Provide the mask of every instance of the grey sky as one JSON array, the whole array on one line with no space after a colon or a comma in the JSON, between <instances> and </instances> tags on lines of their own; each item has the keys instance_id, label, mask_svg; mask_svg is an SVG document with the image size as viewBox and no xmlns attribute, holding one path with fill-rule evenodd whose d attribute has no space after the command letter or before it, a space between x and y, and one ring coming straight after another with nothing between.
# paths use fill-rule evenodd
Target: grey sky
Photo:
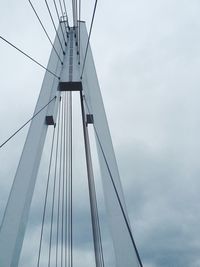
<instances>
[{"instance_id":1,"label":"grey sky","mask_svg":"<svg viewBox=\"0 0 200 267\"><path fill-rule=\"evenodd\" d=\"M187 1L175 0L151 0L109 1L103 0L99 2L91 42L105 106L118 162L134 236L145 267L162 267L173 266L196 267L200 266L199 252L200 248L199 227L200 223L199 206L200 195L199 168L200 135L199 104L200 28L200 3L196 0ZM1 75L0 122L1 127L0 140L4 141L6 137L32 114L40 88L44 72L15 51L0 41L0 71ZM16 2L9 0L0 4L0 34L10 40L43 63L47 63L50 47L27 1ZM26 131L0 151L0 206L4 206L25 136ZM77 244L77 253L89 261L93 259L91 247L88 243L84 246L86 237L82 235ZM47 28L53 38L54 34L44 4L39 1L33 1L40 11L40 15L44 18ZM87 218L87 205L80 206L82 202L77 200L77 214L80 209L81 223L80 229L86 229L88 223ZM89 26L93 2L87 3L83 2L84 11L83 16ZM24 259L23 267L32 262L36 247L26 246L27 255ZM29 236L33 238L37 230L37 220L29 226ZM33 206L33 214L39 212L37 200ZM106 217L102 204L102 218ZM109 248L109 237L104 244ZM81 199L80 188L76 189ZM105 222L105 237L107 227Z\"/></svg>"}]
</instances>

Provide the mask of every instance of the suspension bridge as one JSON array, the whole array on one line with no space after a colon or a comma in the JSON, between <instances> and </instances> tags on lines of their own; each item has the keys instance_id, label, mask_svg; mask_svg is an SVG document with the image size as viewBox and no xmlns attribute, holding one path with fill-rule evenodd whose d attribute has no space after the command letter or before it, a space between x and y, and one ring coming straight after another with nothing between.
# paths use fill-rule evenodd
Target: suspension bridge
<instances>
[{"instance_id":1,"label":"suspension bridge","mask_svg":"<svg viewBox=\"0 0 200 267\"><path fill-rule=\"evenodd\" d=\"M53 0L54 11L57 16L58 24L55 20L49 2L45 0L45 4L55 32L54 42L50 37L47 30L32 1L28 0L31 8L52 47L48 65L44 65L3 36L0 36L1 41L5 42L10 48L20 53L45 71L43 82L34 113L21 127L0 144L0 148L4 147L12 139L25 127L30 123L29 129L10 192L0 228L0 267L18 267L26 230L31 204L33 198L41 160L46 139L50 130L51 139L48 160L48 168L42 206L42 213L40 233L38 240L38 250L35 262L36 267L44 266L69 267L76 266L74 259L74 236L73 219L74 209L73 200L74 172L75 164L73 160L73 144L77 141L74 137L72 126L78 122L73 119L74 98L78 96L78 110L82 123L82 130L79 137L83 139L87 177L86 183L88 189L93 250L95 259L94 266L99 267L107 266L104 259L105 251L102 240L102 230L97 198L93 164L93 156L91 152L91 139L90 128L92 130L96 143L103 188L104 198L113 245L115 258L115 267L143 267L133 236L126 208L116 160L107 121L91 49L90 40L97 7L97 0L94 3L92 18L88 33L85 23L82 19L81 14L82 8L81 1L73 0L70 11L66 2ZM44 248L44 235L48 231L48 248ZM45 221L49 213L49 224L47 230ZM70 19L68 14L73 14Z\"/></svg>"}]
</instances>

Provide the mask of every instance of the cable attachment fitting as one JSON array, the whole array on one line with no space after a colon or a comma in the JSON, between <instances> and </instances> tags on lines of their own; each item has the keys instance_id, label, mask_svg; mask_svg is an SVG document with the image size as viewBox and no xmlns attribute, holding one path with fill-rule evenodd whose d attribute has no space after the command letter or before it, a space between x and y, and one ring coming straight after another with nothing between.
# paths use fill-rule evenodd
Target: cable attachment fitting
<instances>
[{"instance_id":1,"label":"cable attachment fitting","mask_svg":"<svg viewBox=\"0 0 200 267\"><path fill-rule=\"evenodd\" d=\"M86 114L86 125L91 124L95 123L94 122L93 114Z\"/></svg>"}]
</instances>

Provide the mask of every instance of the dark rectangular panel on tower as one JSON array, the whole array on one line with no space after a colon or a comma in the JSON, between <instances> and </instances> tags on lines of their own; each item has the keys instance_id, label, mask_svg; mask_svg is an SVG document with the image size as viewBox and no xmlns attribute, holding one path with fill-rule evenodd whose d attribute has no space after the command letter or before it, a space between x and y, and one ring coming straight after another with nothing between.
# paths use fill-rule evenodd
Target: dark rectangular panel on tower
<instances>
[{"instance_id":1,"label":"dark rectangular panel on tower","mask_svg":"<svg viewBox=\"0 0 200 267\"><path fill-rule=\"evenodd\" d=\"M82 89L82 82L61 82L60 81L58 90L61 91L81 91Z\"/></svg>"}]
</instances>

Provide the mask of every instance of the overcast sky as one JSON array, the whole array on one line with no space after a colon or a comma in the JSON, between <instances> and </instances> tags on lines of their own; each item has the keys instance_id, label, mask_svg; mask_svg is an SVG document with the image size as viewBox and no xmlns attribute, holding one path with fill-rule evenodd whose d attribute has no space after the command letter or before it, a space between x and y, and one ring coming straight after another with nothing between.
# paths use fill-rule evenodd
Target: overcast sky
<instances>
[{"instance_id":1,"label":"overcast sky","mask_svg":"<svg viewBox=\"0 0 200 267\"><path fill-rule=\"evenodd\" d=\"M128 210L135 240L145 267L200 267L200 239L199 235L200 217L200 166L199 162L200 140L199 70L200 66L200 0L136 0L114 1L99 0L91 41L95 62L114 145ZM41 87L44 71L0 40L0 74L1 78L0 95L0 143L31 116ZM46 65L51 48L27 1L0 0L0 34ZM26 129L0 151L0 197L1 217L3 212L27 130ZM77 229L84 229L76 238L77 266L87 266L93 259L92 247L85 233L90 233L88 225L88 206L82 202L81 186L76 188L77 197L76 202ZM34 197L27 234L34 241L32 247L29 240L23 250L23 256L20 267L34 266L34 258L37 253L37 236L40 213L39 208L39 199ZM43 1L33 0L52 38L54 38L54 32ZM94 1L82 1L84 19L89 27ZM104 245L108 266L113 267L112 253L108 252L110 248L110 240L105 238ZM106 219L102 219L104 236L108 237ZM84 159L80 159L75 171L80 174ZM40 186L36 184L36 191L40 197ZM41 167L40 176L46 171ZM106 217L102 206L102 218ZM95 172L99 173L95 164ZM84 186L84 179L80 184Z\"/></svg>"}]
</instances>

